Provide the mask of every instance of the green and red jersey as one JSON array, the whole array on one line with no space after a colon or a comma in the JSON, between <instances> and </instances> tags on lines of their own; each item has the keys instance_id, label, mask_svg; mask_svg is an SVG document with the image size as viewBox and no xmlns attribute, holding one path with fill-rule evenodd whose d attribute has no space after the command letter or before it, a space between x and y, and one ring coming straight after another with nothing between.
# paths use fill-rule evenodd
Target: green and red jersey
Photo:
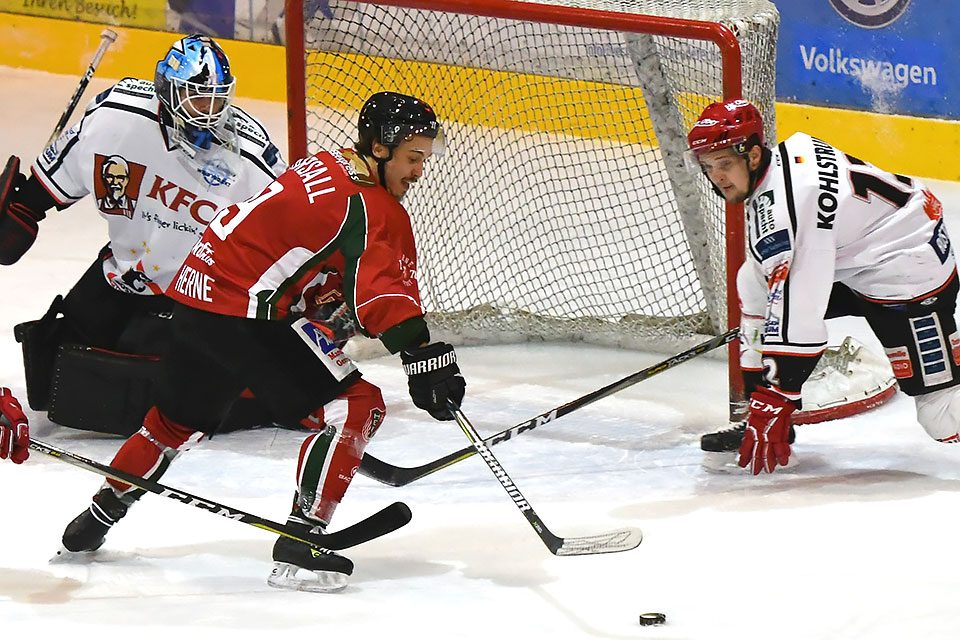
<instances>
[{"instance_id":1,"label":"green and red jersey","mask_svg":"<svg viewBox=\"0 0 960 640\"><path fill-rule=\"evenodd\" d=\"M321 152L299 161L255 196L221 210L188 255L166 293L180 303L212 313L276 321L304 311L307 305L305 293L323 285L328 277L343 277L343 296L364 334L379 337L394 352L427 335L416 276L416 250L410 219L402 205L372 178L368 164L353 150Z\"/></svg>"}]
</instances>

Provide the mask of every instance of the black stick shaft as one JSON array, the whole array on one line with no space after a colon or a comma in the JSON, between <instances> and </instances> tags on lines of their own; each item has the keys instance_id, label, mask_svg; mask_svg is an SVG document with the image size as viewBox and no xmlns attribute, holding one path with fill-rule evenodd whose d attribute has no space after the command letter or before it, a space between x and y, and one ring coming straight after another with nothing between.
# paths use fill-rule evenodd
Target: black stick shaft
<instances>
[{"instance_id":1,"label":"black stick shaft","mask_svg":"<svg viewBox=\"0 0 960 640\"><path fill-rule=\"evenodd\" d=\"M390 532L406 524L410 519L410 510L405 504L398 502L345 529L326 534L314 534L260 517L184 491L173 489L164 485L89 459L35 439L31 438L29 448L72 465L205 511L305 543L318 548L342 549L357 545Z\"/></svg>"},{"instance_id":2,"label":"black stick shaft","mask_svg":"<svg viewBox=\"0 0 960 640\"><path fill-rule=\"evenodd\" d=\"M56 125L47 143L48 146L54 142L62 132L94 74L104 54L117 37L115 32L109 29L104 29L101 33L101 39L100 44L85 72L81 78L71 98Z\"/></svg>"},{"instance_id":3,"label":"black stick shaft","mask_svg":"<svg viewBox=\"0 0 960 640\"><path fill-rule=\"evenodd\" d=\"M634 373L604 387L490 436L482 441L486 446L492 446L569 414L590 404L658 374L695 357L731 342L739 336L739 328L735 328L665 360ZM362 474L380 482L393 486L404 486L476 454L474 447L466 447L416 467L399 467L382 461L368 453L364 454L359 470Z\"/></svg>"}]
</instances>

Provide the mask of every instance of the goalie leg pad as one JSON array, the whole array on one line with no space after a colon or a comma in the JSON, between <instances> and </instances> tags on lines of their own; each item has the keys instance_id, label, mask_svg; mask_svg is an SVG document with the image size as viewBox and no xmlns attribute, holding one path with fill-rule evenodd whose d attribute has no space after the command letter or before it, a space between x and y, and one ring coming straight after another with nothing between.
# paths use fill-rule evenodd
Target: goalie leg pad
<instances>
[{"instance_id":1,"label":"goalie leg pad","mask_svg":"<svg viewBox=\"0 0 960 640\"><path fill-rule=\"evenodd\" d=\"M161 361L156 357L117 353L75 344L66 344L60 347L55 363L49 397L48 416L52 422L80 429L126 436L137 432L147 411L153 404L154 388L161 369Z\"/></svg>"},{"instance_id":2,"label":"goalie leg pad","mask_svg":"<svg viewBox=\"0 0 960 640\"><path fill-rule=\"evenodd\" d=\"M14 327L14 335L17 342L21 343L27 389L27 401L34 410L43 411L48 409L51 381L58 349L63 340L67 328L65 319L60 316L63 298L57 295L45 315L39 319L19 324Z\"/></svg>"},{"instance_id":3,"label":"goalie leg pad","mask_svg":"<svg viewBox=\"0 0 960 640\"><path fill-rule=\"evenodd\" d=\"M359 465L365 448L382 423L386 413L385 405L379 388L363 379L359 379L340 396L312 414L308 420L325 425L322 431L308 437L302 444L298 460L297 477L300 507L308 517L328 523L350 484Z\"/></svg>"}]
</instances>

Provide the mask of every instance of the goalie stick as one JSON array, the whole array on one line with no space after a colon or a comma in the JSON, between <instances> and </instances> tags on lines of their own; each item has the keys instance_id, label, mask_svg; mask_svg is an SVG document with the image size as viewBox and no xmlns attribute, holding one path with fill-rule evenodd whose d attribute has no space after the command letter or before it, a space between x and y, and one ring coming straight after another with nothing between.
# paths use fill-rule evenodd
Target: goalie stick
<instances>
[{"instance_id":1,"label":"goalie stick","mask_svg":"<svg viewBox=\"0 0 960 640\"><path fill-rule=\"evenodd\" d=\"M671 357L601 388L482 440L485 445L491 446L510 439L515 436L557 419L592 403L660 373L681 363L726 344L739 337L739 328L735 328ZM388 485L397 487L406 485L476 454L475 447L469 446L417 467L399 467L380 460L368 453L364 453L359 470L361 474Z\"/></svg>"},{"instance_id":2,"label":"goalie stick","mask_svg":"<svg viewBox=\"0 0 960 640\"><path fill-rule=\"evenodd\" d=\"M85 90L93 76L104 54L117 37L117 33L109 29L104 29L100 36L100 44L79 83L47 142L47 147L59 137L80 100Z\"/></svg>"},{"instance_id":3,"label":"goalie stick","mask_svg":"<svg viewBox=\"0 0 960 640\"><path fill-rule=\"evenodd\" d=\"M448 400L448 407L461 428L497 479L553 555L562 556L589 555L627 551L636 548L642 541L642 533L639 529L627 528L597 535L571 538L560 538L551 532L536 513L461 410L453 401Z\"/></svg>"},{"instance_id":4,"label":"goalie stick","mask_svg":"<svg viewBox=\"0 0 960 640\"><path fill-rule=\"evenodd\" d=\"M35 439L31 438L29 448L75 466L131 485L158 495L240 522L305 543L317 548L337 550L355 546L389 533L407 524L411 518L411 511L403 502L396 502L345 529L325 534L313 534L298 528L275 522L217 502L165 486L161 484L86 458Z\"/></svg>"}]
</instances>

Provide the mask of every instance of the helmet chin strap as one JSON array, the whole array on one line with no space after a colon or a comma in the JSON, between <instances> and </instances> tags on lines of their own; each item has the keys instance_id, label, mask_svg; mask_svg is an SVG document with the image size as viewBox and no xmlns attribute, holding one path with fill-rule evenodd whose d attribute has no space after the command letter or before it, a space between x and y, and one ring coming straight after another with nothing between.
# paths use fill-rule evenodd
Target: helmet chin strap
<instances>
[{"instance_id":1,"label":"helmet chin strap","mask_svg":"<svg viewBox=\"0 0 960 640\"><path fill-rule=\"evenodd\" d=\"M377 173L380 184L386 188L385 173L385 166L387 162L392 159L394 148L384 145L388 150L388 155L385 159L375 156L373 157L377 164Z\"/></svg>"},{"instance_id":2,"label":"helmet chin strap","mask_svg":"<svg viewBox=\"0 0 960 640\"><path fill-rule=\"evenodd\" d=\"M749 172L749 166L748 164L749 179L750 177L749 184L748 194L752 194L761 178L765 173L770 164L772 156L771 150L762 146L761 149L761 158L757 169Z\"/></svg>"},{"instance_id":3,"label":"helmet chin strap","mask_svg":"<svg viewBox=\"0 0 960 640\"><path fill-rule=\"evenodd\" d=\"M741 156L747 165L748 173L748 183L747 194L744 200L750 197L753 193L757 185L769 166L772 156L772 152L767 147L761 147L761 158L757 169L751 171L749 167L749 157L746 153ZM715 193L722 198L725 198L722 191L708 178L709 183Z\"/></svg>"}]
</instances>

